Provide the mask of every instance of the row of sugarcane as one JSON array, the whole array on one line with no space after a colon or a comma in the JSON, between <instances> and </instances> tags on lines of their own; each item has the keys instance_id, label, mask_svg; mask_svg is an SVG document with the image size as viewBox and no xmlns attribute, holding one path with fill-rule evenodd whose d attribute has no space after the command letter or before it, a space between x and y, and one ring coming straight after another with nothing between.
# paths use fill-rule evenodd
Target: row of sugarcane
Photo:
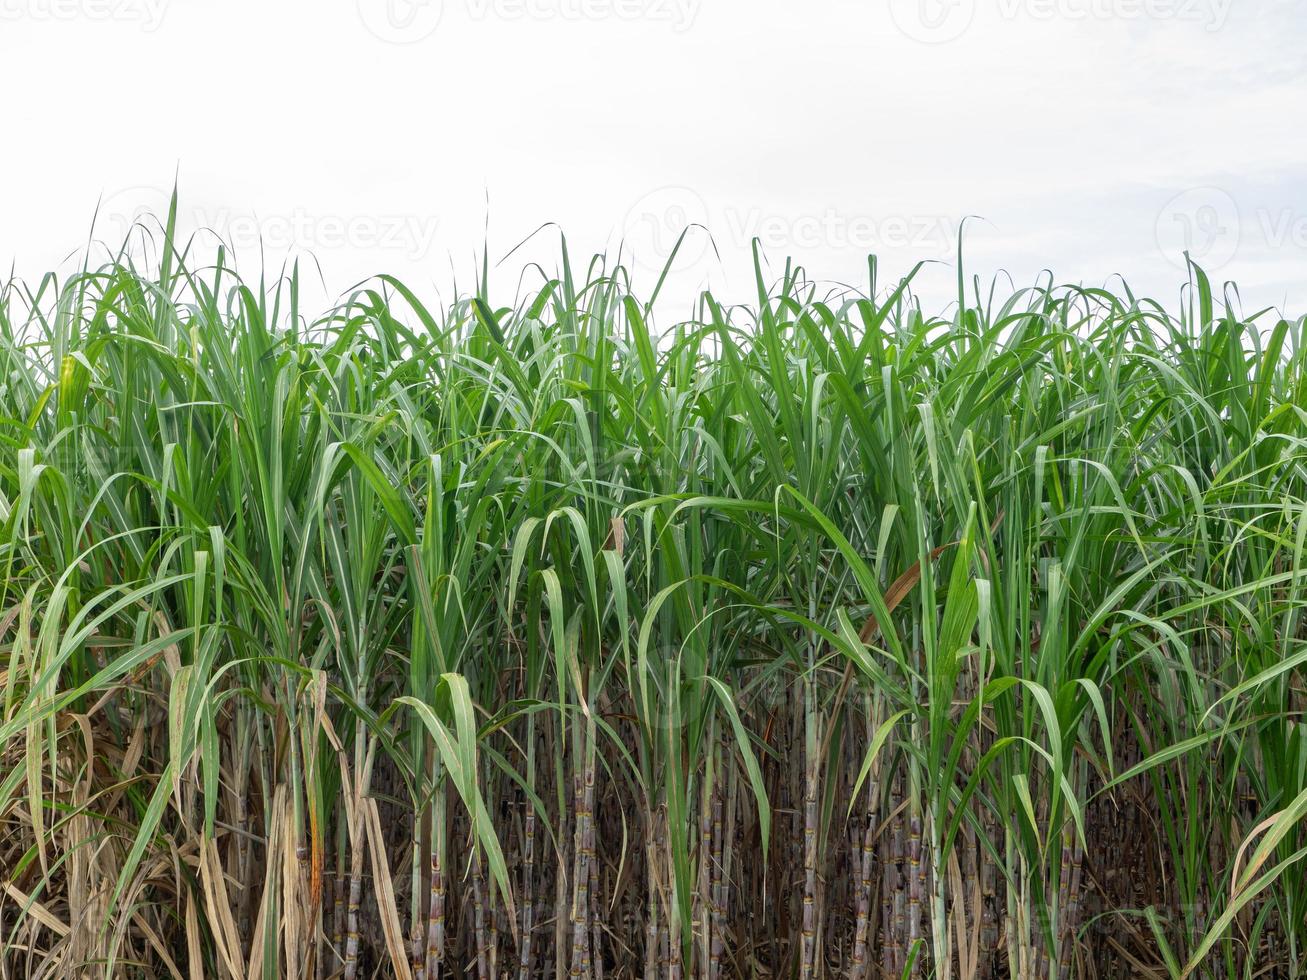
<instances>
[{"instance_id":1,"label":"row of sugarcane","mask_svg":"<svg viewBox=\"0 0 1307 980\"><path fill-rule=\"evenodd\" d=\"M690 320L660 334L620 268L561 269L514 305L496 307L484 268L475 295L433 312L397 280L379 279L306 326L294 281L254 286L173 246L168 229L148 273L118 255L106 268L5 292L0 315L3 695L0 975L308 977L817 977L1300 976L1305 967L1303 649L1306 377L1302 321L1246 322L1218 305L1198 269L1178 314L1124 295L1043 285L1000 301L962 282L952 316L925 317L905 280L885 288L874 260L863 292L827 297L788 265L770 283L761 257L755 305L728 309L705 294Z\"/></svg>"}]
</instances>

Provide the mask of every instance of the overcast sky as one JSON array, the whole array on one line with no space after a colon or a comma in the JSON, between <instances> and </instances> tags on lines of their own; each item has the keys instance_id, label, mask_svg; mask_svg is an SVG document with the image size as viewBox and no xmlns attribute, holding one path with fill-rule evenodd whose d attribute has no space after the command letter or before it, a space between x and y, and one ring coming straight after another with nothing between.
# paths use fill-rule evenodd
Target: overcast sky
<instances>
[{"instance_id":1,"label":"overcast sky","mask_svg":"<svg viewBox=\"0 0 1307 980\"><path fill-rule=\"evenodd\" d=\"M214 227L236 245L242 270L257 275L260 246L273 264L289 254L315 257L333 295L375 272L393 272L433 298L471 280L473 256L487 240L495 261L538 227L554 222L567 234L575 259L625 243L640 282L651 285L666 250L687 220L711 229L688 237L668 294L678 303L704 285L738 301L751 293L750 240L759 236L776 269L791 254L817 279L864 286L869 251L892 276L934 258L922 285L945 301L963 216L967 273L1027 282L1047 268L1060 280L1102 285L1123 274L1134 288L1174 305L1184 276L1181 252L1188 246L1216 278L1238 282L1247 308L1274 305L1297 317L1307 310L1307 9L1294 0L370 0L0 0L0 80L7 134L0 193L0 261L27 279L60 265L86 241L99 200L99 237L114 242L142 209L161 209L178 174L183 228ZM499 298L508 301L525 260L555 268L559 235L548 230L499 268Z\"/></svg>"}]
</instances>

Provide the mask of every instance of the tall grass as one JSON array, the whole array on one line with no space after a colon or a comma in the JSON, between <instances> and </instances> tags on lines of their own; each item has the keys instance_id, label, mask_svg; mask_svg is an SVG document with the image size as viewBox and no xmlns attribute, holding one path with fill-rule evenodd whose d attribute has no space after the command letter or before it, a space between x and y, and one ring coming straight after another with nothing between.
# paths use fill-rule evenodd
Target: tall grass
<instances>
[{"instance_id":1,"label":"tall grass","mask_svg":"<svg viewBox=\"0 0 1307 980\"><path fill-rule=\"evenodd\" d=\"M1307 739L1303 730L1307 529L1307 325L1222 307L1196 267L1178 313L1130 294L1038 283L1001 302L961 276L950 313L927 315L905 282L881 282L873 259L861 293L821 294L791 265L773 279L759 259L756 303L729 309L704 293L691 320L660 331L619 264L570 265L511 301L484 270L474 295L432 310L400 282L382 276L316 319L300 310L298 276L244 283L223 253L200 267L164 227L156 257L5 288L0 302L0 691L0 977L704 977L1299 977L1307 974Z\"/></svg>"}]
</instances>

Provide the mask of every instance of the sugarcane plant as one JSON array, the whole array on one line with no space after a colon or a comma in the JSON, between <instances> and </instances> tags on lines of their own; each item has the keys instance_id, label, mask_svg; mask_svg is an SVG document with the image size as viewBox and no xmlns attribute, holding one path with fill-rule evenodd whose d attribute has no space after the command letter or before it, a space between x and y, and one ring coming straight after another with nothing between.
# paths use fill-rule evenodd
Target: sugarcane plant
<instances>
[{"instance_id":1,"label":"sugarcane plant","mask_svg":"<svg viewBox=\"0 0 1307 980\"><path fill-rule=\"evenodd\" d=\"M1004 292L962 274L946 315L928 314L909 274L891 281L873 258L861 289L822 290L800 267L756 253L751 301L735 306L708 292L667 325L662 275L643 293L618 255L575 266L563 240L555 273L532 267L508 293L487 257L469 291L438 308L387 275L356 287L320 316L301 309L299 268L246 280L229 250L176 239L176 200L167 216L67 275L4 284L0 297L0 977L586 978L1203 978L1307 975L1307 689L1307 320L1241 311L1193 264L1174 307L1119 291L1040 282Z\"/></svg>"}]
</instances>

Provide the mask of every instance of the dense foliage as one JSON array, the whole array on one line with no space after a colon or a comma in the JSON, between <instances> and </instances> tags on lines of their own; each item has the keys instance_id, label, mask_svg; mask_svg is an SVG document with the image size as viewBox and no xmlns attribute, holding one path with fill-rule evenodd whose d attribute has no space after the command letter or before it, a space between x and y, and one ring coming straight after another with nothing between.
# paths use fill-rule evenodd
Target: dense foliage
<instances>
[{"instance_id":1,"label":"dense foliage","mask_svg":"<svg viewBox=\"0 0 1307 980\"><path fill-rule=\"evenodd\" d=\"M9 285L0 301L0 880L0 977L350 977L789 977L1303 976L1307 971L1307 737L1303 728L1307 530L1307 324L1226 309L1196 268L1178 316L1130 294L1038 284L1001 301L959 276L959 303L942 317L925 315L905 283L879 283L873 260L864 294L820 294L797 269L759 273L756 306L726 309L705 293L690 320L660 333L620 267L568 265L509 307L484 273L474 295L432 311L400 282L381 277L317 320L304 317L295 278L243 284L222 254L200 267L164 240L155 262L117 260L59 281Z\"/></svg>"}]
</instances>

